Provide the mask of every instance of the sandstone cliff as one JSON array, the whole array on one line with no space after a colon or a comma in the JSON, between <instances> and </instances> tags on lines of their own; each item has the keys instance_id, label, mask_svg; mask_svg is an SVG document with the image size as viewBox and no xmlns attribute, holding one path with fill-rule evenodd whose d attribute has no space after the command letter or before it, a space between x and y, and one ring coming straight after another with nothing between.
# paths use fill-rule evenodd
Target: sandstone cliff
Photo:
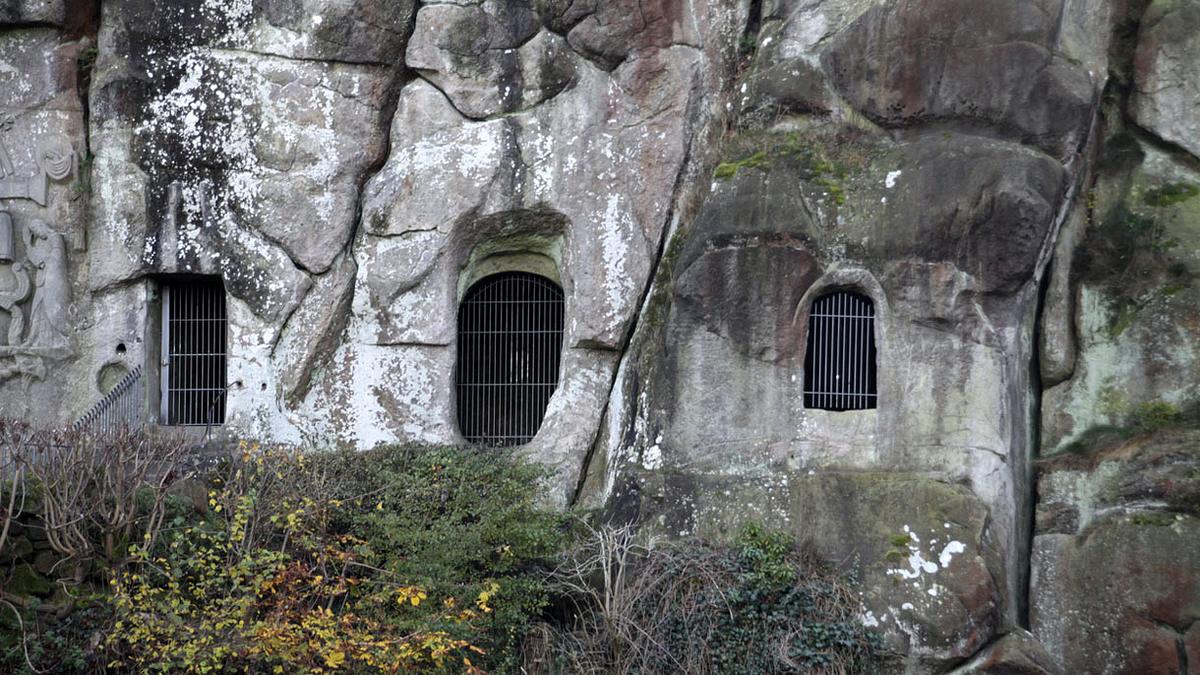
<instances>
[{"instance_id":1,"label":"sandstone cliff","mask_svg":"<svg viewBox=\"0 0 1200 675\"><path fill-rule=\"evenodd\" d=\"M864 622L883 633L898 672L1184 673L1200 670L1200 441L1195 432L1200 366L1200 0L101 0L13 0L0 7L0 199L10 227L0 217L0 413L56 424L72 421L132 369L155 365L156 280L168 275L220 275L229 301L227 437L366 447L388 440L458 444L453 395L456 311L466 285L487 269L553 269L565 293L566 319L561 377L540 432L524 451L555 469L555 496L671 536L726 536L749 518L794 530L829 557L861 569ZM878 315L878 407L840 413L805 407L802 376L809 305L824 292L844 287L869 295Z\"/></svg>"}]
</instances>

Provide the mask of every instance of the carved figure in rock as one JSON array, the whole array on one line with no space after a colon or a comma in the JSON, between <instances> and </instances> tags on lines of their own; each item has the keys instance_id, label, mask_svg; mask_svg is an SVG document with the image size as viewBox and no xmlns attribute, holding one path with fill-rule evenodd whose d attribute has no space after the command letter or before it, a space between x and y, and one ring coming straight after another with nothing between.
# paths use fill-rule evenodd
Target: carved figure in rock
<instances>
[{"instance_id":1,"label":"carved figure in rock","mask_svg":"<svg viewBox=\"0 0 1200 675\"><path fill-rule=\"evenodd\" d=\"M6 345L16 345L20 343L25 324L24 314L19 304L28 298L31 288L29 275L23 262L19 261L11 264L9 274L15 282L6 287L0 287L0 309L10 314ZM12 262L15 257L12 240L13 228L11 216L6 212L0 212L0 262Z\"/></svg>"},{"instance_id":2,"label":"carved figure in rock","mask_svg":"<svg viewBox=\"0 0 1200 675\"><path fill-rule=\"evenodd\" d=\"M70 343L67 334L67 310L70 300L70 291L67 276L67 261L63 237L48 226L44 221L34 220L22 231L28 260L36 271L35 288L30 314L30 331L25 345L41 348L67 347Z\"/></svg>"},{"instance_id":3,"label":"carved figure in rock","mask_svg":"<svg viewBox=\"0 0 1200 675\"><path fill-rule=\"evenodd\" d=\"M5 345L16 345L20 343L25 324L24 314L19 304L27 298L31 289L29 276L23 263L16 263L12 268L11 273L17 282L14 288L0 290L0 309L10 313L10 320Z\"/></svg>"},{"instance_id":4,"label":"carved figure in rock","mask_svg":"<svg viewBox=\"0 0 1200 675\"><path fill-rule=\"evenodd\" d=\"M75 165L75 153L69 140L61 135L41 138L35 152L35 159L38 169L32 176L19 177L5 143L0 138L0 199L17 198L29 199L43 206L47 204L49 180L62 180L71 175ZM11 115L0 116L0 133L10 131L14 123Z\"/></svg>"},{"instance_id":5,"label":"carved figure in rock","mask_svg":"<svg viewBox=\"0 0 1200 675\"><path fill-rule=\"evenodd\" d=\"M15 259L14 240L14 230L12 218L9 213L0 211L0 263L11 262Z\"/></svg>"}]
</instances>

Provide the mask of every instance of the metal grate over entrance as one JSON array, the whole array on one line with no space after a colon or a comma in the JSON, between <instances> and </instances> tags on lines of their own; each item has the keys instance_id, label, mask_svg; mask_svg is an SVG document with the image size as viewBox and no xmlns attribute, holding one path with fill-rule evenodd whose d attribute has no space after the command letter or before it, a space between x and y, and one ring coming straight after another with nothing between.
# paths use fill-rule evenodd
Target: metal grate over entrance
<instances>
[{"instance_id":1,"label":"metal grate over entrance","mask_svg":"<svg viewBox=\"0 0 1200 675\"><path fill-rule=\"evenodd\" d=\"M877 403L876 372L875 312L872 300L862 295L847 291L839 291L819 297L813 303L809 321L805 367L804 407L840 411L875 408Z\"/></svg>"},{"instance_id":2,"label":"metal grate over entrance","mask_svg":"<svg viewBox=\"0 0 1200 675\"><path fill-rule=\"evenodd\" d=\"M529 442L539 430L549 401L557 386L562 349L564 318L563 292L557 284L541 276L520 272L508 272L485 277L469 289L458 311L458 350L456 376L457 411L460 431L469 442L493 446L514 446Z\"/></svg>"},{"instance_id":3,"label":"metal grate over entrance","mask_svg":"<svg viewBox=\"0 0 1200 675\"><path fill-rule=\"evenodd\" d=\"M226 401L226 301L223 287L219 279L168 283L162 289L162 350L163 354L161 378L162 393L161 421L169 425L199 425L220 424L224 422Z\"/></svg>"}]
</instances>

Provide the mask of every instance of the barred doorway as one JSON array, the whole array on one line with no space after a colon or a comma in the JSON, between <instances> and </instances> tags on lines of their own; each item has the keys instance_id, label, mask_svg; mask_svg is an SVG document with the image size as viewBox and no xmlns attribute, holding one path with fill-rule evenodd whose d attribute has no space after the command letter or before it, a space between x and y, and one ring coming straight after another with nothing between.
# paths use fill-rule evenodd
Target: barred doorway
<instances>
[{"instance_id":1,"label":"barred doorway","mask_svg":"<svg viewBox=\"0 0 1200 675\"><path fill-rule=\"evenodd\" d=\"M837 291L817 298L813 303L809 318L804 380L804 404L806 408L842 411L875 408L877 404L875 318L875 308L870 298L850 291Z\"/></svg>"},{"instance_id":2,"label":"barred doorway","mask_svg":"<svg viewBox=\"0 0 1200 675\"><path fill-rule=\"evenodd\" d=\"M160 419L162 424L188 426L222 424L226 415L227 326L226 297L220 278L173 278L164 282L162 288L162 329L161 404Z\"/></svg>"},{"instance_id":3,"label":"barred doorway","mask_svg":"<svg viewBox=\"0 0 1200 675\"><path fill-rule=\"evenodd\" d=\"M459 430L468 442L492 446L516 446L529 442L540 429L548 403L558 384L563 337L564 315L563 292L557 284L541 276L523 272L506 272L485 277L468 290L458 310L458 345L456 375L456 396Z\"/></svg>"}]
</instances>

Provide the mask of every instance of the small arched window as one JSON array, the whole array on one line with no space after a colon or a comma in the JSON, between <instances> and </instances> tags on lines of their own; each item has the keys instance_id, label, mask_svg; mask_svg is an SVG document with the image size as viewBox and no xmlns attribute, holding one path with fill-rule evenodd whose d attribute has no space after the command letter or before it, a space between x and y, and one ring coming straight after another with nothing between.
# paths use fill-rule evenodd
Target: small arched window
<instances>
[{"instance_id":1,"label":"small arched window","mask_svg":"<svg viewBox=\"0 0 1200 675\"><path fill-rule=\"evenodd\" d=\"M525 444L535 436L542 423L548 403L557 386L562 349L564 318L563 292L556 283L538 275L522 272L507 272L484 277L467 291L458 311L458 349L456 375L457 414L461 433L468 442L494 446L511 446Z\"/></svg>"},{"instance_id":2,"label":"small arched window","mask_svg":"<svg viewBox=\"0 0 1200 675\"><path fill-rule=\"evenodd\" d=\"M875 312L872 301L866 296L843 290L822 295L813 302L809 320L805 366L804 407L840 411L875 408L877 403L876 372Z\"/></svg>"}]
</instances>

